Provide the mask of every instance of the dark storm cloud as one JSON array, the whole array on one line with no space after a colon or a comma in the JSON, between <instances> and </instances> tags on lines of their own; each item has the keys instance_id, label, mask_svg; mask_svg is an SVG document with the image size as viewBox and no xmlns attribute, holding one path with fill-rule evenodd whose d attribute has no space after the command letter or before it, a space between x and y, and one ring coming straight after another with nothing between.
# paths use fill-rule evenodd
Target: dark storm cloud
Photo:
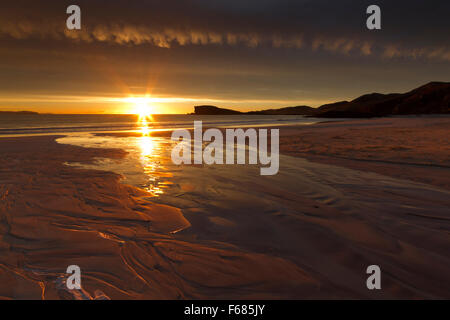
<instances>
[{"instance_id":1,"label":"dark storm cloud","mask_svg":"<svg viewBox=\"0 0 450 320\"><path fill-rule=\"evenodd\" d=\"M151 45L167 48L178 46L199 45L293 48L344 54L386 57L424 58L450 61L449 35L450 23L448 17L450 2L446 0L429 2L416 0L376 1L382 9L383 30L374 32L368 31L365 26L366 17L365 10L374 1L272 0L247 1L243 0L213 1L209 0L143 1L80 0L76 2L82 9L83 27L81 31L69 31L65 29L65 8L74 2L64 1L22 1L8 2L0 14L0 35L17 39L46 38L63 41L99 42L120 45Z\"/></svg>"}]
</instances>

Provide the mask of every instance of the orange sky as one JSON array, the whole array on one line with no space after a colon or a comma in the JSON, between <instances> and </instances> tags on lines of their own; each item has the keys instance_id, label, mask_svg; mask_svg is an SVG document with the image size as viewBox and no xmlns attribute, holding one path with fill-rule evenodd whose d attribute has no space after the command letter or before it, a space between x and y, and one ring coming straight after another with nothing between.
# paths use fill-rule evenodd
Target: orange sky
<instances>
[{"instance_id":1,"label":"orange sky","mask_svg":"<svg viewBox=\"0 0 450 320\"><path fill-rule=\"evenodd\" d=\"M440 0L428 4L418 0L380 1L384 11L382 31L372 32L365 27L366 9L360 2L348 1L344 6L340 2L323 0L309 1L263 0L256 3L239 0L219 1L197 0L195 9L189 1L176 2L123 0L109 1L107 7L97 0L77 0L82 12L82 30L69 32L65 26L66 2L57 0L42 1L15 0L0 10L0 110L25 110L55 113L130 113L138 107L131 98L149 97L146 103L153 113L191 113L195 105L207 104L244 111L303 105L316 107L329 102L353 99L365 93L378 92L403 92L431 81L447 81L450 73L449 2Z\"/></svg>"},{"instance_id":2,"label":"orange sky","mask_svg":"<svg viewBox=\"0 0 450 320\"><path fill-rule=\"evenodd\" d=\"M2 96L0 100L4 107L0 107L0 110L9 111L18 111L23 110L34 111L44 113L136 113L137 109L147 108L151 114L181 114L193 112L193 106L198 105L214 105L233 108L243 111L290 106L298 105L299 100L227 100L210 98L188 97L165 97L146 95L132 95L120 97L70 96L56 96L34 95L26 96L22 95L18 96ZM303 101L304 105L317 106L329 102L324 100L322 101Z\"/></svg>"}]
</instances>

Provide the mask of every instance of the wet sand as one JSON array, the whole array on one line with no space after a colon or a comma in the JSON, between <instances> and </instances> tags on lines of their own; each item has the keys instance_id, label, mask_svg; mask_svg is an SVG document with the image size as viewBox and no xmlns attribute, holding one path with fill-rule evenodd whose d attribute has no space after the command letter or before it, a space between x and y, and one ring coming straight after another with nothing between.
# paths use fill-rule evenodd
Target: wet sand
<instances>
[{"instance_id":1,"label":"wet sand","mask_svg":"<svg viewBox=\"0 0 450 320\"><path fill-rule=\"evenodd\" d=\"M450 189L450 138L450 117L424 117L387 118L321 123L310 126L300 126L281 129L280 152L288 155L305 158L317 162L341 166L357 170L376 172L387 176L411 180Z\"/></svg>"},{"instance_id":2,"label":"wet sand","mask_svg":"<svg viewBox=\"0 0 450 320\"><path fill-rule=\"evenodd\" d=\"M121 159L127 155L123 150L84 148L56 143L54 137L1 138L0 166L0 297L7 299L59 299L108 297L112 299L232 299L259 298L265 299L360 298L449 298L450 286L449 196L448 183L448 121L440 119L429 120L379 119L343 123L324 123L309 127L283 128L280 145L283 154L279 175L261 178L258 168L243 166L183 166L171 191L157 199L149 198L146 192L120 182L120 177L114 173L68 166L65 162L88 163L99 157ZM73 263L81 267L83 292L68 291L64 287L65 268ZM382 291L367 291L365 268L371 264L379 264L382 270ZM410 138L412 133L419 134L422 140Z\"/></svg>"},{"instance_id":3,"label":"wet sand","mask_svg":"<svg viewBox=\"0 0 450 320\"><path fill-rule=\"evenodd\" d=\"M28 137L24 138L4 138L0 140L2 152L0 160L1 201L0 208L0 297L7 299L45 299L76 298L79 294L65 290L62 280L69 265L79 265L82 273L82 285L88 297L107 296L113 299L180 299L211 298L291 298L313 289L317 284L300 268L288 260L268 255L250 252L225 243L178 240L172 233L189 227L190 223L183 216L180 209L143 200L147 194L140 190L120 183L118 175L109 172L86 170L65 166L64 162L90 162L96 157L108 157L119 158L125 155L122 150L90 149L58 144L54 141L55 137Z\"/></svg>"}]
</instances>

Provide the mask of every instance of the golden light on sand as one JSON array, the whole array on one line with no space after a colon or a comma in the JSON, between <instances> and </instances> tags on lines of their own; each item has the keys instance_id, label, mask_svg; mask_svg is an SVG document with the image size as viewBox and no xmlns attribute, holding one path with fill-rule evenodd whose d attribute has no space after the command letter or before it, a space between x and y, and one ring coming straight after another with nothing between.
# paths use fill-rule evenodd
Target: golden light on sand
<instances>
[{"instance_id":1,"label":"golden light on sand","mask_svg":"<svg viewBox=\"0 0 450 320\"><path fill-rule=\"evenodd\" d=\"M139 138L138 142L141 152L141 161L144 171L148 178L147 183L143 187L146 191L150 193L152 196L157 197L163 194L169 182L164 179L165 176L171 176L171 174L165 174L160 171L165 168L161 167L160 154L162 147L153 137L147 136L143 136Z\"/></svg>"},{"instance_id":2,"label":"golden light on sand","mask_svg":"<svg viewBox=\"0 0 450 320\"><path fill-rule=\"evenodd\" d=\"M143 136L144 137L148 137L150 134L150 130L148 121L148 117L147 116L143 116L139 115L139 117L138 122L140 126L140 130Z\"/></svg>"},{"instance_id":3,"label":"golden light on sand","mask_svg":"<svg viewBox=\"0 0 450 320\"><path fill-rule=\"evenodd\" d=\"M154 143L151 137L147 136L143 136L140 140L141 155L143 159L145 159L150 156L151 156L153 151L154 145Z\"/></svg>"}]
</instances>

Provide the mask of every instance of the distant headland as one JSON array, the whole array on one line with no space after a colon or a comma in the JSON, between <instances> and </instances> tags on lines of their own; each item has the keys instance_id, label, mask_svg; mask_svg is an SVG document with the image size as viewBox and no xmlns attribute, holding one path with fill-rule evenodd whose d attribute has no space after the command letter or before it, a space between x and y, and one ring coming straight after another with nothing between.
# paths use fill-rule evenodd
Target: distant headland
<instances>
[{"instance_id":1,"label":"distant headland","mask_svg":"<svg viewBox=\"0 0 450 320\"><path fill-rule=\"evenodd\" d=\"M365 94L351 101L342 101L323 105L317 108L306 106L287 107L278 109L270 109L257 111L243 112L206 105L194 107L194 115L201 115L299 115L329 118L362 118L379 117L393 115L439 114L450 114L450 82L431 82L427 84L403 94L397 93L386 94L376 93Z\"/></svg>"},{"instance_id":2,"label":"distant headland","mask_svg":"<svg viewBox=\"0 0 450 320\"><path fill-rule=\"evenodd\" d=\"M36 115L40 113L29 111L0 111L0 114L14 114L25 115L29 114L32 115Z\"/></svg>"}]
</instances>

